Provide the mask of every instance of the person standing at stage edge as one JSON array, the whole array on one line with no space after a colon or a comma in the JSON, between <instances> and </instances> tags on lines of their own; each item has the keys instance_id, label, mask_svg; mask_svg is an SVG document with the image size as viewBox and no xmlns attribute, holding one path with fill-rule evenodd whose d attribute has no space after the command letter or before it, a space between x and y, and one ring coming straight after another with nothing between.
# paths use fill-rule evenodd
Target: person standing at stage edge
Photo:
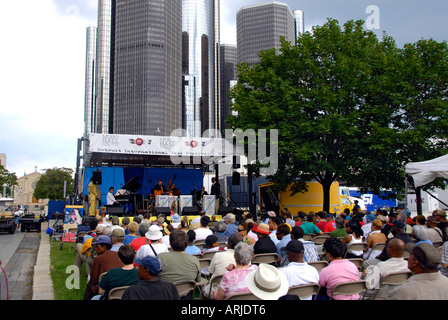
<instances>
[{"instance_id":1,"label":"person standing at stage edge","mask_svg":"<svg viewBox=\"0 0 448 320\"><path fill-rule=\"evenodd\" d=\"M100 196L99 187L93 183L93 177L91 177L90 182L88 186L88 190L89 208L89 216L96 216L96 210L98 206L98 202L97 202L100 198Z\"/></svg>"},{"instance_id":2,"label":"person standing at stage edge","mask_svg":"<svg viewBox=\"0 0 448 320\"><path fill-rule=\"evenodd\" d=\"M211 182L212 182L211 191L210 195L215 195L215 213L218 211L219 205L220 190L220 186L219 182L217 182L215 177L212 177Z\"/></svg>"}]
</instances>

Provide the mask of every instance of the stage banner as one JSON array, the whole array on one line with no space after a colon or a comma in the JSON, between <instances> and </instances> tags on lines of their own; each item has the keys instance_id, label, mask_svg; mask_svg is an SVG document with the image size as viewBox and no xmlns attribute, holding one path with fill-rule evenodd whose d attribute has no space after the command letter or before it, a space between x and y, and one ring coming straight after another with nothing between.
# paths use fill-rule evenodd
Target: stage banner
<instances>
[{"instance_id":1,"label":"stage banner","mask_svg":"<svg viewBox=\"0 0 448 320\"><path fill-rule=\"evenodd\" d=\"M89 139L89 152L101 153L147 155L174 156L188 156L211 157L230 157L234 155L234 149L233 144L222 138L205 138L199 137L191 138L187 137L165 136L143 136L129 135L101 134L91 133Z\"/></svg>"},{"instance_id":2,"label":"stage banner","mask_svg":"<svg viewBox=\"0 0 448 320\"><path fill-rule=\"evenodd\" d=\"M180 204L180 209L179 214L183 212L183 208L186 207L191 207L193 206L193 202L192 195L181 195L179 200Z\"/></svg>"},{"instance_id":3,"label":"stage banner","mask_svg":"<svg viewBox=\"0 0 448 320\"><path fill-rule=\"evenodd\" d=\"M173 213L173 214L178 213L178 197L176 196L169 196L168 205Z\"/></svg>"},{"instance_id":4,"label":"stage banner","mask_svg":"<svg viewBox=\"0 0 448 320\"><path fill-rule=\"evenodd\" d=\"M169 207L170 205L169 200L170 202L170 196L168 195L159 195L157 196L156 197L156 207Z\"/></svg>"},{"instance_id":5,"label":"stage banner","mask_svg":"<svg viewBox=\"0 0 448 320\"><path fill-rule=\"evenodd\" d=\"M205 213L205 214L209 214L214 215L216 211L215 208L216 201L215 196L216 195L205 195L204 194L202 204L203 202L203 209Z\"/></svg>"}]
</instances>

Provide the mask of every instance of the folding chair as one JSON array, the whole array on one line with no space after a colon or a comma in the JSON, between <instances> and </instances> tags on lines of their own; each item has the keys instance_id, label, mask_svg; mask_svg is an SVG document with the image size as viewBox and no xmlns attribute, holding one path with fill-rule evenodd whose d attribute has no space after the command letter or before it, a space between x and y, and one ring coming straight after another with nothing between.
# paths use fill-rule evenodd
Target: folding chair
<instances>
[{"instance_id":1,"label":"folding chair","mask_svg":"<svg viewBox=\"0 0 448 320\"><path fill-rule=\"evenodd\" d=\"M357 267L360 272L364 264L364 260L361 258L347 258L347 260L352 261L350 262L354 263Z\"/></svg>"},{"instance_id":2,"label":"folding chair","mask_svg":"<svg viewBox=\"0 0 448 320\"><path fill-rule=\"evenodd\" d=\"M222 279L223 275L224 274L220 274L218 275L213 275L210 280L209 283L209 290L208 295L210 299L212 298L213 286L218 285L218 287Z\"/></svg>"},{"instance_id":3,"label":"folding chair","mask_svg":"<svg viewBox=\"0 0 448 320\"><path fill-rule=\"evenodd\" d=\"M323 245L328 238L329 240L329 237L320 235L318 236L317 236L311 241L313 241L315 245Z\"/></svg>"},{"instance_id":4,"label":"folding chair","mask_svg":"<svg viewBox=\"0 0 448 320\"><path fill-rule=\"evenodd\" d=\"M438 248L442 246L444 242L442 241L435 241L433 244L434 247L437 248Z\"/></svg>"},{"instance_id":5,"label":"folding chair","mask_svg":"<svg viewBox=\"0 0 448 320\"><path fill-rule=\"evenodd\" d=\"M204 250L205 246L205 242L203 240L199 240L194 242L193 241L193 245L197 246L201 251Z\"/></svg>"},{"instance_id":6,"label":"folding chair","mask_svg":"<svg viewBox=\"0 0 448 320\"><path fill-rule=\"evenodd\" d=\"M312 266L317 269L318 273L319 272L329 264L328 261L323 260L321 261L315 261L307 262L307 264Z\"/></svg>"},{"instance_id":7,"label":"folding chair","mask_svg":"<svg viewBox=\"0 0 448 320\"><path fill-rule=\"evenodd\" d=\"M108 296L108 300L121 300L123 294L129 286L124 286L122 287L117 287L113 289L110 290Z\"/></svg>"},{"instance_id":8,"label":"folding chair","mask_svg":"<svg viewBox=\"0 0 448 320\"><path fill-rule=\"evenodd\" d=\"M288 293L286 294L296 295L302 300L306 298L310 297L314 295L314 299L316 299L317 295L318 294L320 289L320 285L317 283L310 283L312 284L299 285L290 287Z\"/></svg>"},{"instance_id":9,"label":"folding chair","mask_svg":"<svg viewBox=\"0 0 448 320\"><path fill-rule=\"evenodd\" d=\"M375 244L374 244L372 248L372 249L369 254L365 260L368 260L370 257L373 251L382 251L386 245L386 243L384 242L379 242ZM373 256L372 258L374 258Z\"/></svg>"},{"instance_id":10,"label":"folding chair","mask_svg":"<svg viewBox=\"0 0 448 320\"><path fill-rule=\"evenodd\" d=\"M250 292L246 292L248 293L242 293L234 294L229 296L224 300L262 300L260 299L252 293Z\"/></svg>"},{"instance_id":11,"label":"folding chair","mask_svg":"<svg viewBox=\"0 0 448 320\"><path fill-rule=\"evenodd\" d=\"M333 300L335 295L352 295L361 293L367 291L366 282L365 280L360 280L356 281L349 281L340 283L334 286L329 300Z\"/></svg>"},{"instance_id":12,"label":"folding chair","mask_svg":"<svg viewBox=\"0 0 448 320\"><path fill-rule=\"evenodd\" d=\"M76 228L71 228L67 230L67 233L69 245L69 252L72 245L72 242L74 242L76 246L77 234L76 236L78 229ZM74 236L70 236L70 234L74 234Z\"/></svg>"},{"instance_id":13,"label":"folding chair","mask_svg":"<svg viewBox=\"0 0 448 320\"><path fill-rule=\"evenodd\" d=\"M276 253L265 253L263 254L255 254L252 259L252 264L268 263L267 264L277 263L278 259L278 254Z\"/></svg>"},{"instance_id":14,"label":"folding chair","mask_svg":"<svg viewBox=\"0 0 448 320\"><path fill-rule=\"evenodd\" d=\"M100 274L99 278L98 283L101 282L101 281L103 278L107 273L108 272L104 272Z\"/></svg>"},{"instance_id":15,"label":"folding chair","mask_svg":"<svg viewBox=\"0 0 448 320\"><path fill-rule=\"evenodd\" d=\"M203 252L202 254L202 258L205 259L210 259L210 261L217 252L222 252L220 251L210 251L208 252Z\"/></svg>"},{"instance_id":16,"label":"folding chair","mask_svg":"<svg viewBox=\"0 0 448 320\"><path fill-rule=\"evenodd\" d=\"M186 281L178 282L174 283L174 284L178 290L180 298L181 297L186 296L190 291L195 290L196 286L196 282L192 280L188 281Z\"/></svg>"},{"instance_id":17,"label":"folding chair","mask_svg":"<svg viewBox=\"0 0 448 320\"><path fill-rule=\"evenodd\" d=\"M351 251L363 251L367 250L368 246L368 244L364 242L360 243L353 243L349 245L344 255L344 259L345 258L348 252Z\"/></svg>"},{"instance_id":18,"label":"folding chair","mask_svg":"<svg viewBox=\"0 0 448 320\"><path fill-rule=\"evenodd\" d=\"M383 276L380 281L380 288L387 285L390 286L397 286L402 284L408 280L413 274L410 270L406 270L408 271L403 271L391 272ZM374 296L372 297L374 301L378 293L380 289L376 291Z\"/></svg>"}]
</instances>

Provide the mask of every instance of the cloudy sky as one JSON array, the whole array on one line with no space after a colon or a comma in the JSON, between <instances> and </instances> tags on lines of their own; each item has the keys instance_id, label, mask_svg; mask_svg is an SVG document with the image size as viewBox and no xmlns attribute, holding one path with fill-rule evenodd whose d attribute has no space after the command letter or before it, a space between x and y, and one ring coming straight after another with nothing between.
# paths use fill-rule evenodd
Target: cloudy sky
<instances>
[{"instance_id":1,"label":"cloudy sky","mask_svg":"<svg viewBox=\"0 0 448 320\"><path fill-rule=\"evenodd\" d=\"M97 0L16 0L12 1L0 1L0 38L2 44L0 54L0 153L7 153L7 169L20 177L33 171L56 167L76 167L77 140L83 133L84 76L85 72L85 38L86 28L90 25L96 25L97 11ZM422 39L432 38L438 41L448 41L448 0L312 0L306 1L290 0L286 2L291 10L300 9L305 13L305 31L311 30L312 26L324 24L328 18L333 18L342 23L348 20L369 19L374 12L366 11L369 6L375 6L378 19L375 31L379 36L384 32L393 37L399 46ZM263 0L221 0L221 43L236 44L236 13L241 7L267 2Z\"/></svg>"}]
</instances>

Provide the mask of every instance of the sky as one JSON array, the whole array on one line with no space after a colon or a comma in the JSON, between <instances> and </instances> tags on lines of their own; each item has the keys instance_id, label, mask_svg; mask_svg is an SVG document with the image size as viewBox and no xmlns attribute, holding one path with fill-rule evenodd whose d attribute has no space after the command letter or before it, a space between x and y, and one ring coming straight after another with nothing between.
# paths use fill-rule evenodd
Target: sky
<instances>
[{"instance_id":1,"label":"sky","mask_svg":"<svg viewBox=\"0 0 448 320\"><path fill-rule=\"evenodd\" d=\"M1 43L0 58L0 153L5 153L7 157L6 169L19 177L33 172L56 167L76 168L77 140L83 135L86 28L90 25L96 25L97 13L97 0L16 0L12 1L0 1L0 39ZM341 24L349 20L366 20L371 23L367 27L379 36L384 32L395 39L398 46L402 47L406 43L413 43L419 40L432 38L437 41L448 41L448 0L311 0L307 1L290 0L286 2L291 10L298 9L305 11L305 31L311 31L313 26L322 25L330 18L338 20ZM236 44L236 12L244 6L268 2L263 0L221 0L221 44Z\"/></svg>"}]
</instances>

